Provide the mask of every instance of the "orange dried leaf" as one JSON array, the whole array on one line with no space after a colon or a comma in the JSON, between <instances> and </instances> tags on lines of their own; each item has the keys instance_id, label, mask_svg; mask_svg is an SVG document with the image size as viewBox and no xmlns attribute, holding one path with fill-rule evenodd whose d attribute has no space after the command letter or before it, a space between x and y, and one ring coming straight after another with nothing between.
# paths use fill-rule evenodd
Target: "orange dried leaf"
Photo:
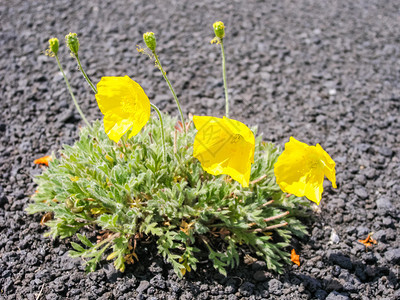
<instances>
[{"instance_id":1,"label":"orange dried leaf","mask_svg":"<svg viewBox=\"0 0 400 300\"><path fill-rule=\"evenodd\" d=\"M42 164L48 166L49 162L52 161L52 157L50 156L43 156L45 157L41 157L35 160L34 159L34 164Z\"/></svg>"},{"instance_id":2,"label":"orange dried leaf","mask_svg":"<svg viewBox=\"0 0 400 300\"><path fill-rule=\"evenodd\" d=\"M53 214L52 212L48 212L44 214L42 218L41 217L40 225L45 226L45 223L48 221L53 219Z\"/></svg>"},{"instance_id":3,"label":"orange dried leaf","mask_svg":"<svg viewBox=\"0 0 400 300\"><path fill-rule=\"evenodd\" d=\"M177 121L177 123L174 127L177 131L182 132L183 132L183 125L181 121Z\"/></svg>"},{"instance_id":4,"label":"orange dried leaf","mask_svg":"<svg viewBox=\"0 0 400 300\"><path fill-rule=\"evenodd\" d=\"M373 244L377 244L377 241L372 238L371 235L372 234L368 234L367 238L363 240L359 240L357 241L363 244L367 247L372 247Z\"/></svg>"},{"instance_id":5,"label":"orange dried leaf","mask_svg":"<svg viewBox=\"0 0 400 300\"><path fill-rule=\"evenodd\" d=\"M189 235L189 230L190 232L191 228L194 224L194 222L188 223L184 220L183 219L180 226L180 230L186 234L187 235Z\"/></svg>"},{"instance_id":6,"label":"orange dried leaf","mask_svg":"<svg viewBox=\"0 0 400 300\"><path fill-rule=\"evenodd\" d=\"M299 255L296 254L295 249L292 249L291 254L291 261L299 266L300 266L300 264Z\"/></svg>"},{"instance_id":7,"label":"orange dried leaf","mask_svg":"<svg viewBox=\"0 0 400 300\"><path fill-rule=\"evenodd\" d=\"M176 125L174 127L176 130L182 133L185 129L185 132L188 132L188 130L191 124L191 120L190 122L185 122L185 126L182 125L184 124L180 121L177 121Z\"/></svg>"}]
</instances>

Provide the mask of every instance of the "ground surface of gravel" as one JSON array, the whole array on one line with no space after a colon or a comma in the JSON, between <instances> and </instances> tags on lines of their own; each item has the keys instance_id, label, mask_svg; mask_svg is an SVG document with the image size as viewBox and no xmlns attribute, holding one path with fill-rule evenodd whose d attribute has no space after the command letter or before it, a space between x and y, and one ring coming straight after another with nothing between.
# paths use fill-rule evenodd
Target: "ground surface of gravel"
<instances>
[{"instance_id":1,"label":"ground surface of gravel","mask_svg":"<svg viewBox=\"0 0 400 300\"><path fill-rule=\"evenodd\" d=\"M10 1L0 2L0 100L0 299L304 299L400 299L399 278L400 250L399 226L400 212L400 121L400 3L394 0L332 1L301 0L297 1L122 1ZM153 31L157 34L159 55L186 111L202 115L222 116L224 111L219 48L209 43L213 35L211 24L218 19L227 26L226 50L228 77L232 111L231 117L252 125L258 125L265 139L283 145L291 136L310 144L320 143L336 162L338 189L332 190L327 182L321 205L306 240L293 242L301 258L301 266L289 266L283 275L269 273L262 262L242 266L229 272L226 278L218 274L206 263L181 281L150 245L140 253L142 260L121 275L108 265L86 276L79 262L68 257L69 242L44 238L39 215L29 216L23 211L36 187L31 178L42 171L32 163L35 158L58 151L62 144L72 144L77 138L78 126L83 124L73 106L54 60L42 54L49 37L57 36L61 41L68 32L77 32L81 42L81 60L95 83L107 75L129 75L142 85L152 101L163 110L176 114L174 103L163 80L148 58L134 50L144 32ZM61 46L59 55L82 107L91 120L101 117L95 100L65 48ZM366 237L370 231L379 243L367 251L357 240Z\"/></svg>"}]
</instances>

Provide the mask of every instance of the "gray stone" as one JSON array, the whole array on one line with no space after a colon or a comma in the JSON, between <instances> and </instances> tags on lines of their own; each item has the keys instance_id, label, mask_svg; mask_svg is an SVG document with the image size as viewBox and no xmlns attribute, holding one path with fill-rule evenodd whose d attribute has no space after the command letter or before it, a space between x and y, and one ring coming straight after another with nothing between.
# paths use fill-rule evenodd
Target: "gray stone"
<instances>
[{"instance_id":1,"label":"gray stone","mask_svg":"<svg viewBox=\"0 0 400 300\"><path fill-rule=\"evenodd\" d=\"M339 293L335 291L332 291L327 297L325 300L349 300L351 299L347 296Z\"/></svg>"},{"instance_id":2,"label":"gray stone","mask_svg":"<svg viewBox=\"0 0 400 300\"><path fill-rule=\"evenodd\" d=\"M384 196L382 197L380 197L376 202L378 210L379 209L387 210L392 208L393 207L391 201L388 197Z\"/></svg>"},{"instance_id":3,"label":"gray stone","mask_svg":"<svg viewBox=\"0 0 400 300\"><path fill-rule=\"evenodd\" d=\"M149 281L145 280L142 280L139 285L137 289L136 290L139 294L145 292L150 286L150 285Z\"/></svg>"},{"instance_id":4,"label":"gray stone","mask_svg":"<svg viewBox=\"0 0 400 300\"><path fill-rule=\"evenodd\" d=\"M373 235L373 239L374 239L379 242L385 242L386 240L386 230L380 230L376 232Z\"/></svg>"},{"instance_id":5,"label":"gray stone","mask_svg":"<svg viewBox=\"0 0 400 300\"><path fill-rule=\"evenodd\" d=\"M271 273L268 273L270 272L259 270L261 271L256 271L253 275L253 277L256 281L261 282L268 280L270 277L271 279Z\"/></svg>"},{"instance_id":6,"label":"gray stone","mask_svg":"<svg viewBox=\"0 0 400 300\"><path fill-rule=\"evenodd\" d=\"M278 296L282 294L282 284L279 280L275 279L273 279L269 281L268 284L269 289L268 289L270 293L275 295Z\"/></svg>"},{"instance_id":7,"label":"gray stone","mask_svg":"<svg viewBox=\"0 0 400 300\"><path fill-rule=\"evenodd\" d=\"M400 262L400 248L395 248L397 249L392 249L385 252L385 259L391 264L395 264Z\"/></svg>"},{"instance_id":8,"label":"gray stone","mask_svg":"<svg viewBox=\"0 0 400 300\"><path fill-rule=\"evenodd\" d=\"M364 226L358 226L357 229L357 236L363 238L363 236L368 234L370 232L369 228L368 228Z\"/></svg>"},{"instance_id":9,"label":"gray stone","mask_svg":"<svg viewBox=\"0 0 400 300\"><path fill-rule=\"evenodd\" d=\"M386 157L391 157L393 156L393 152L390 148L386 147L380 147L378 151L379 151L379 153Z\"/></svg>"},{"instance_id":10,"label":"gray stone","mask_svg":"<svg viewBox=\"0 0 400 300\"><path fill-rule=\"evenodd\" d=\"M331 255L330 253L329 260L330 260L335 264L336 264L345 269L349 269L348 270L352 269L352 263L349 257L346 256L340 253L332 253Z\"/></svg>"},{"instance_id":11,"label":"gray stone","mask_svg":"<svg viewBox=\"0 0 400 300\"><path fill-rule=\"evenodd\" d=\"M354 191L357 196L364 200L368 198L368 193L366 189L362 187L359 187L354 190L356 191Z\"/></svg>"}]
</instances>

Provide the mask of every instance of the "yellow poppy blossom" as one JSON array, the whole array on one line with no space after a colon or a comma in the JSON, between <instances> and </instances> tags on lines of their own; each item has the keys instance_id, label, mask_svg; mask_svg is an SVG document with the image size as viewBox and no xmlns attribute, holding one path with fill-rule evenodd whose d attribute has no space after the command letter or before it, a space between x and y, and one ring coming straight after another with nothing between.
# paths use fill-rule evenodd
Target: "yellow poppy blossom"
<instances>
[{"instance_id":1,"label":"yellow poppy blossom","mask_svg":"<svg viewBox=\"0 0 400 300\"><path fill-rule=\"evenodd\" d=\"M238 121L224 117L222 119L208 116L194 116L193 121L198 132L195 137L193 149L193 156L199 160L204 170L209 173L214 175L225 174L230 175L233 179L237 181L244 187L248 187L249 183L251 168L251 163L254 163L255 138L251 130L244 124Z\"/></svg>"},{"instance_id":2,"label":"yellow poppy blossom","mask_svg":"<svg viewBox=\"0 0 400 300\"><path fill-rule=\"evenodd\" d=\"M318 144L315 146L310 146L304 143L298 141L294 138L290 136L290 141L285 144L285 149L278 159L274 166L274 171L277 183L284 192L293 194L299 197L305 196L310 200L319 205L323 189L323 181L325 176L332 182L332 186L336 189L335 163L324 149Z\"/></svg>"},{"instance_id":3,"label":"yellow poppy blossom","mask_svg":"<svg viewBox=\"0 0 400 300\"><path fill-rule=\"evenodd\" d=\"M110 139L117 143L124 134L130 129L132 129L129 138L135 136L144 126L148 121L150 117L150 101L140 85L127 76L122 77L102 77L100 81L97 85L98 92L95 96L100 110L104 115L104 128L106 133Z\"/></svg>"}]
</instances>

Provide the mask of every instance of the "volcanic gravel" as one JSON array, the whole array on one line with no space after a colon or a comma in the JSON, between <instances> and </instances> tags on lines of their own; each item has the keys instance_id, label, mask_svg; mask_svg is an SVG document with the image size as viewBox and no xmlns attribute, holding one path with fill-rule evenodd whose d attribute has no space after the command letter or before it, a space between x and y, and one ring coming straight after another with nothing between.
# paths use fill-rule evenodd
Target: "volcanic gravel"
<instances>
[{"instance_id":1,"label":"volcanic gravel","mask_svg":"<svg viewBox=\"0 0 400 300\"><path fill-rule=\"evenodd\" d=\"M0 132L0 299L230 299L400 299L399 275L400 261L400 203L400 1L361 0L231 1L153 1L25 1L6 0L0 2L0 89L1 107ZM142 34L147 31L156 32L159 56L177 93L186 114L222 116L224 112L224 97L219 46L209 44L213 36L212 23L218 20L226 24L225 46L232 117L250 125L258 125L264 139L283 146L290 136L309 144L320 143L336 162L338 189L332 189L326 180L322 203L308 223L310 234L305 240L293 240L293 246L300 256L301 266L289 265L283 275L271 273L261 261L229 270L227 278L218 274L207 261L201 262L198 269L180 280L157 253L154 244L143 245L138 253L140 262L128 267L125 273L116 272L111 264L105 264L96 271L86 275L79 259L69 259L70 240L52 240L42 236L47 229L39 224L41 215L27 215L24 210L36 188L32 178L42 172L41 167L33 164L35 158L57 152L63 144L73 144L83 123L74 107L54 59L43 55L50 37L57 36L62 44L59 55L82 109L90 121L101 117L95 99L63 43L63 37L70 32L77 32L81 42L80 57L87 72L95 83L103 76L130 76L141 84L151 100L163 110L177 115L174 102L162 77L148 57L137 52L136 45L143 45ZM358 240L366 237L372 231L378 243L367 249Z\"/></svg>"}]
</instances>

